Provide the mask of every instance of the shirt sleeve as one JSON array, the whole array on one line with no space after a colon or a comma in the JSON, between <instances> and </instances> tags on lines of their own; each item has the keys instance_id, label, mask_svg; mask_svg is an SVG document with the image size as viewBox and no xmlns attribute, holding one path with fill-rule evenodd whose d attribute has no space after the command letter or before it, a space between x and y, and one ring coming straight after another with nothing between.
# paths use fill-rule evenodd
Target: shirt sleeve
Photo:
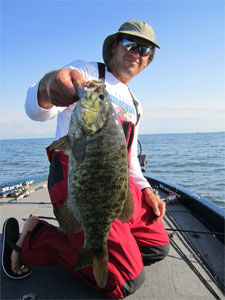
<instances>
[{"instance_id":1,"label":"shirt sleeve","mask_svg":"<svg viewBox=\"0 0 225 300\"><path fill-rule=\"evenodd\" d=\"M131 162L129 170L130 174L131 177L138 187L142 190L147 187L151 188L151 187L147 180L144 176L141 170L140 164L139 162L137 150L138 138L138 129L139 125L138 124L135 128L135 132L133 141L131 149Z\"/></svg>"}]
</instances>

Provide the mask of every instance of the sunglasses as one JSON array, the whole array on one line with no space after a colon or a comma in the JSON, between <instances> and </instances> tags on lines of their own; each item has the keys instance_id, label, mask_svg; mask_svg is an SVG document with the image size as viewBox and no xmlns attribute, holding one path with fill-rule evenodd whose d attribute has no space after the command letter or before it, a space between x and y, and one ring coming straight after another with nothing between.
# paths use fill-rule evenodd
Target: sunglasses
<instances>
[{"instance_id":1,"label":"sunglasses","mask_svg":"<svg viewBox=\"0 0 225 300\"><path fill-rule=\"evenodd\" d=\"M128 51L135 51L137 49L139 54L143 57L149 55L151 55L153 51L153 47L149 46L145 46L137 44L135 41L128 40L128 39L123 38L122 37L121 42L124 48Z\"/></svg>"}]
</instances>

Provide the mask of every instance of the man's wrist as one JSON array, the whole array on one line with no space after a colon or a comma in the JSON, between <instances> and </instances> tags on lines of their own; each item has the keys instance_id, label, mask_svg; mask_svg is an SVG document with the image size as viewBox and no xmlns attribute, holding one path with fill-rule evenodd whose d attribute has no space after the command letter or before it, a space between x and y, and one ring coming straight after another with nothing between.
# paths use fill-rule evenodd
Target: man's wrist
<instances>
[{"instance_id":1,"label":"man's wrist","mask_svg":"<svg viewBox=\"0 0 225 300\"><path fill-rule=\"evenodd\" d=\"M147 192L152 191L151 187L146 187L142 189L143 194L145 192Z\"/></svg>"}]
</instances>

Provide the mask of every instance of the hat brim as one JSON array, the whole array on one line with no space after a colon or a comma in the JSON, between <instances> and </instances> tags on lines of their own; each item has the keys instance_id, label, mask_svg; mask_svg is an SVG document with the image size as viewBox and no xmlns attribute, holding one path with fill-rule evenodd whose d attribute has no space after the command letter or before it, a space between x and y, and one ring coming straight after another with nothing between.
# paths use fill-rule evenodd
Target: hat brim
<instances>
[{"instance_id":1,"label":"hat brim","mask_svg":"<svg viewBox=\"0 0 225 300\"><path fill-rule=\"evenodd\" d=\"M151 43L156 47L160 49L160 47L158 44L151 40L146 38L146 37L139 33L128 31L120 31L115 33L111 35L110 35L104 40L103 47L102 51L103 59L106 65L108 63L111 57L111 49L112 45L117 38L119 34L127 34L127 35L139 37Z\"/></svg>"}]
</instances>

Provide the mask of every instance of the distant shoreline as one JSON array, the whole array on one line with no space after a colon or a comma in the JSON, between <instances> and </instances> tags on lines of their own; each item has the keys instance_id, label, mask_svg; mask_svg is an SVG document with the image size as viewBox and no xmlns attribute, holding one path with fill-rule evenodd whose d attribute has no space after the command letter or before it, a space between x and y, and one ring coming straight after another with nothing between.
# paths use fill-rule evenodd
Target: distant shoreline
<instances>
[{"instance_id":1,"label":"distant shoreline","mask_svg":"<svg viewBox=\"0 0 225 300\"><path fill-rule=\"evenodd\" d=\"M170 135L175 135L192 134L214 134L225 133L225 131L221 130L222 131L216 131L208 132L210 131L204 132L198 131L194 132L190 132L178 133L174 132L168 133L139 133L139 135ZM54 140L56 138L52 137L30 137L26 138L15 138L1 139L0 137L0 141L17 140L29 140L36 139L34 140L41 139L50 139Z\"/></svg>"}]
</instances>

